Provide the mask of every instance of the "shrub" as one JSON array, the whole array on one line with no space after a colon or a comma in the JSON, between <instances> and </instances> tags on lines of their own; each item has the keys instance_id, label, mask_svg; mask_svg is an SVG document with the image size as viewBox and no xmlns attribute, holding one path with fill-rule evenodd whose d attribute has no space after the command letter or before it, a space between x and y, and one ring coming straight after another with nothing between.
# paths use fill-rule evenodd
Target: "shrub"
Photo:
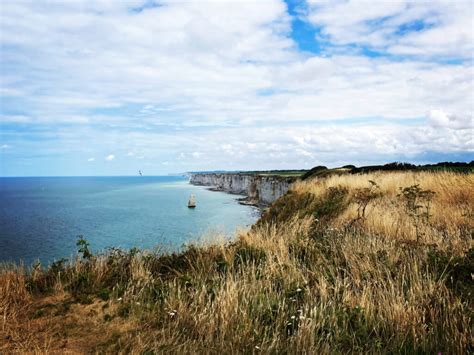
<instances>
[{"instance_id":1,"label":"shrub","mask_svg":"<svg viewBox=\"0 0 474 355\"><path fill-rule=\"evenodd\" d=\"M401 193L397 196L401 197L404 202L406 212L411 218L416 231L416 237L418 242L421 235L420 228L420 224L424 221L428 222L430 215L431 202L435 193L430 190L424 190L419 187L419 183L411 186L403 188L400 188Z\"/></svg>"},{"instance_id":2,"label":"shrub","mask_svg":"<svg viewBox=\"0 0 474 355\"><path fill-rule=\"evenodd\" d=\"M91 259L93 255L89 249L89 243L84 238L82 235L79 235L77 240L76 245L78 248L78 253L82 254L82 258L87 260Z\"/></svg>"}]
</instances>

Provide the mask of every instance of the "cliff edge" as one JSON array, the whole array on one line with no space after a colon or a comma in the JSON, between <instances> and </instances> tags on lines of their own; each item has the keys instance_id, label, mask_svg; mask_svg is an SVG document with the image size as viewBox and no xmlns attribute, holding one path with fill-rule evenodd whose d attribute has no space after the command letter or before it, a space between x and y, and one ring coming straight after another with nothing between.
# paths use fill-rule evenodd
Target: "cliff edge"
<instances>
[{"instance_id":1,"label":"cliff edge","mask_svg":"<svg viewBox=\"0 0 474 355\"><path fill-rule=\"evenodd\" d=\"M229 173L193 173L190 178L190 183L194 185L211 186L216 190L236 194L246 195L245 199L241 200L242 204L264 205L268 205L286 193L295 179L294 177L285 177L273 175L267 176L255 174Z\"/></svg>"}]
</instances>

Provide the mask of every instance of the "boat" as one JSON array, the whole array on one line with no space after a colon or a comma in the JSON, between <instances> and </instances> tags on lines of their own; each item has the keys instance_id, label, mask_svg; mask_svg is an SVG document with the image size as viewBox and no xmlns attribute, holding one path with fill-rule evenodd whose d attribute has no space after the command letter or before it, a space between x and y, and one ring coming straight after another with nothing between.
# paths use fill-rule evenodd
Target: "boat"
<instances>
[{"instance_id":1,"label":"boat","mask_svg":"<svg viewBox=\"0 0 474 355\"><path fill-rule=\"evenodd\" d=\"M194 195L192 194L191 194L188 201L188 208L195 208L196 206L196 200Z\"/></svg>"},{"instance_id":2,"label":"boat","mask_svg":"<svg viewBox=\"0 0 474 355\"><path fill-rule=\"evenodd\" d=\"M142 176L142 173L140 169L139 171L139 175Z\"/></svg>"}]
</instances>

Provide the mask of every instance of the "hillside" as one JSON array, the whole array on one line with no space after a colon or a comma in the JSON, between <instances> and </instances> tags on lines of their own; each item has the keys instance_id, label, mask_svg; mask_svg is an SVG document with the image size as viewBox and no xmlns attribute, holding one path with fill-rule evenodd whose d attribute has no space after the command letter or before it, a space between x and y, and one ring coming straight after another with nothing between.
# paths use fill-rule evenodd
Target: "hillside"
<instances>
[{"instance_id":1,"label":"hillside","mask_svg":"<svg viewBox=\"0 0 474 355\"><path fill-rule=\"evenodd\" d=\"M378 353L463 353L474 351L473 334L474 251L473 247L474 175L451 172L408 171L378 172L331 174L296 182L288 193L273 203L257 224L230 243L214 240L190 246L181 253L171 254L137 250L125 251L114 249L99 255L92 255L84 238L78 241L79 258L73 262L58 261L45 270L38 266L28 270L18 265L0 265L0 352L78 352L190 353L195 352L218 353L295 353L373 352Z\"/></svg>"}]
</instances>

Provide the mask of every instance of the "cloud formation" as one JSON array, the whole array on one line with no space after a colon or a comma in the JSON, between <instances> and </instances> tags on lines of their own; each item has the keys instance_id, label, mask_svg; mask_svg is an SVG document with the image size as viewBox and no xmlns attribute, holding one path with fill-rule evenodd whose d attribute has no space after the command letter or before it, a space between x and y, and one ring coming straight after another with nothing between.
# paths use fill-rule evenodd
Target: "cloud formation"
<instances>
[{"instance_id":1,"label":"cloud formation","mask_svg":"<svg viewBox=\"0 0 474 355\"><path fill-rule=\"evenodd\" d=\"M0 93L2 101L0 116L2 127L1 144L16 146L15 153L4 154L3 174L34 174L35 164L47 164L51 174L129 174L142 167L155 174L190 170L215 169L303 168L321 164L384 162L392 160L422 160L432 152L467 158L472 153L474 75L473 70L472 6L462 1L405 2L311 1L295 7L280 0L230 2L112 1L41 2L4 2L1 11L0 44L2 48ZM80 165L91 156L127 156L128 165L106 164ZM307 34L296 31L299 22L311 29ZM315 44L312 50L301 49L302 40Z\"/></svg>"},{"instance_id":2,"label":"cloud formation","mask_svg":"<svg viewBox=\"0 0 474 355\"><path fill-rule=\"evenodd\" d=\"M463 58L470 59L474 50L473 13L472 1L446 1L442 0L424 1L401 0L381 1L356 0L344 1L339 0L330 1L309 0L308 18L311 23L322 28L321 35L327 36L330 41L338 45L354 44L367 46L372 49L386 51L391 54L420 56L427 57L434 56L450 58Z\"/></svg>"}]
</instances>

